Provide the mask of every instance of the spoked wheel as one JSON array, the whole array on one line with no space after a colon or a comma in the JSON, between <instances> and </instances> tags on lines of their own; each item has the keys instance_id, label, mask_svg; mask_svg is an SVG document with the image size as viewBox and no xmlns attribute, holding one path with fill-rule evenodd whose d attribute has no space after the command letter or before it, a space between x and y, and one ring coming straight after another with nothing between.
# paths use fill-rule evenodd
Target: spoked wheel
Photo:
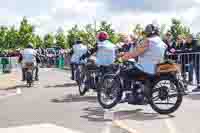
<instances>
[{"instance_id":1,"label":"spoked wheel","mask_svg":"<svg viewBox=\"0 0 200 133\"><path fill-rule=\"evenodd\" d=\"M161 114L169 114L174 112L178 109L182 102L182 97L183 97L181 88L179 86L178 80L174 80L167 77L161 77L161 79L155 83L154 87L153 88L151 93L151 97L149 101L152 108L157 112Z\"/></svg>"},{"instance_id":2,"label":"spoked wheel","mask_svg":"<svg viewBox=\"0 0 200 133\"><path fill-rule=\"evenodd\" d=\"M118 104L121 99L122 95L122 92L120 86L120 80L112 76L108 76L104 78L100 86L99 86L97 95L98 101L103 108L108 109L112 108Z\"/></svg>"},{"instance_id":3,"label":"spoked wheel","mask_svg":"<svg viewBox=\"0 0 200 133\"><path fill-rule=\"evenodd\" d=\"M86 83L87 81L87 76L86 75L82 73L83 74L79 74L81 75L79 81L78 82L79 92L81 96L84 96L85 94L88 90Z\"/></svg>"},{"instance_id":4,"label":"spoked wheel","mask_svg":"<svg viewBox=\"0 0 200 133\"><path fill-rule=\"evenodd\" d=\"M32 85L33 80L33 76L31 72L27 72L26 75L27 83L28 87L31 87Z\"/></svg>"}]
</instances>

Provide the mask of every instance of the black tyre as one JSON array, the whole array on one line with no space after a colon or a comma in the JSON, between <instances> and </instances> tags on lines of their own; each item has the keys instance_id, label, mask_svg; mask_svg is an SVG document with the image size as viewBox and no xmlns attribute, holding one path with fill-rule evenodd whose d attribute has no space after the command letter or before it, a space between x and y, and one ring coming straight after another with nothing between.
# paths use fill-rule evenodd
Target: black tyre
<instances>
[{"instance_id":1,"label":"black tyre","mask_svg":"<svg viewBox=\"0 0 200 133\"><path fill-rule=\"evenodd\" d=\"M177 79L173 78L170 76L161 76L160 79L155 82L151 91L151 98L149 100L150 106L151 104L152 109L160 114L170 114L176 111L180 106L182 102L183 97L182 93L182 89L180 87L179 81ZM176 101L173 103L172 103L170 98L176 98ZM158 106L161 105L162 105L169 108L162 108ZM159 93L155 96L154 94L158 93L157 92ZM175 92L174 93L170 94L171 92ZM162 102L157 102L159 100ZM173 105L170 107L169 106L169 105ZM167 101L167 103L164 102Z\"/></svg>"},{"instance_id":2,"label":"black tyre","mask_svg":"<svg viewBox=\"0 0 200 133\"><path fill-rule=\"evenodd\" d=\"M27 72L26 75L26 76L28 87L31 87L32 85L33 80L33 76L31 72Z\"/></svg>"},{"instance_id":3,"label":"black tyre","mask_svg":"<svg viewBox=\"0 0 200 133\"><path fill-rule=\"evenodd\" d=\"M79 92L80 96L84 96L88 90L86 83L87 78L86 75L81 74L80 80L76 83L78 83Z\"/></svg>"},{"instance_id":4,"label":"black tyre","mask_svg":"<svg viewBox=\"0 0 200 133\"><path fill-rule=\"evenodd\" d=\"M108 75L103 78L101 83L98 88L97 94L97 98L100 105L105 109L110 109L117 105L120 101L122 97L122 93L120 79L116 77L113 75ZM111 100L111 102L104 101L107 99L107 100Z\"/></svg>"}]
</instances>

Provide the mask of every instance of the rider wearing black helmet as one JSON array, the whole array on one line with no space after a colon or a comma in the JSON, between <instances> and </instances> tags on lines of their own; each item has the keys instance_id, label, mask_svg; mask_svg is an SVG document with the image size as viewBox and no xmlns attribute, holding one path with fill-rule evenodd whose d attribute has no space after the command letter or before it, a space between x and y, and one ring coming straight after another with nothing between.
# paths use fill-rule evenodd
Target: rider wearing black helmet
<instances>
[{"instance_id":1,"label":"rider wearing black helmet","mask_svg":"<svg viewBox=\"0 0 200 133\"><path fill-rule=\"evenodd\" d=\"M150 24L145 27L144 33L146 37L140 45L139 44L135 51L130 52L123 54L123 55L122 59L127 60L133 58L139 57L138 59L138 63L139 63L141 67L137 68L140 70L146 73L153 74L155 73L155 69L156 65L163 61L164 57L164 54L166 49L166 45L162 40L159 35L159 28L156 26L152 24Z\"/></svg>"}]
</instances>

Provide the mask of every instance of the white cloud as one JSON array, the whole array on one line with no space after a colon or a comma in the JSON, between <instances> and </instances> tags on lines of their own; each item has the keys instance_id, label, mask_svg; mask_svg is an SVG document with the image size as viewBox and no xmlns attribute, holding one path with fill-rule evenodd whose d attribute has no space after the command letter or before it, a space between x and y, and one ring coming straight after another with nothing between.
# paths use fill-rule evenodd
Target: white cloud
<instances>
[{"instance_id":1,"label":"white cloud","mask_svg":"<svg viewBox=\"0 0 200 133\"><path fill-rule=\"evenodd\" d=\"M19 24L19 19L21 19L24 15L28 16L29 20L37 27L36 33L43 34L48 32L52 32L56 31L59 27L63 27L67 29L76 24L83 25L89 23L93 23L95 19L98 21L105 20L113 24L113 27L117 29L117 31L124 31L122 32L130 31L134 24L140 24L144 25L150 23L154 20L156 20L161 24L165 23L169 25L171 17L176 17L182 20L186 24L192 28L194 32L200 31L199 20L200 22L200 16L198 13L200 10L200 2L197 0L170 0L166 1L160 0L118 0L120 1L112 0L41 0L31 0L27 2L27 0L9 0L5 1L1 0L2 2L0 6L0 25L7 24L5 25Z\"/></svg>"},{"instance_id":2,"label":"white cloud","mask_svg":"<svg viewBox=\"0 0 200 133\"><path fill-rule=\"evenodd\" d=\"M113 0L104 0L108 5L111 11L112 10L113 10L117 12L126 11L130 12L134 11L149 12L170 12L184 10L190 8L194 6L199 6L200 3L195 0L165 0L167 1L159 0L117 0L119 1Z\"/></svg>"}]
</instances>

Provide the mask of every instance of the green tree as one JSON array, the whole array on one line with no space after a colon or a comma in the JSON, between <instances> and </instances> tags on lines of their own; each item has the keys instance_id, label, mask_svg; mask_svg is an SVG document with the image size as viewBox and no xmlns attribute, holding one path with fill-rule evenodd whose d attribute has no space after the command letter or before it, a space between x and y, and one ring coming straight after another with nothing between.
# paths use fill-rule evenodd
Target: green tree
<instances>
[{"instance_id":1,"label":"green tree","mask_svg":"<svg viewBox=\"0 0 200 133\"><path fill-rule=\"evenodd\" d=\"M67 47L69 48L73 47L72 46L75 42L80 36L80 32L79 34L80 31L77 25L73 26L69 31L68 29L67 40Z\"/></svg>"},{"instance_id":2,"label":"green tree","mask_svg":"<svg viewBox=\"0 0 200 133\"><path fill-rule=\"evenodd\" d=\"M8 28L4 26L1 26L0 29L0 51L4 50L6 47L5 41L7 32L8 32Z\"/></svg>"},{"instance_id":3,"label":"green tree","mask_svg":"<svg viewBox=\"0 0 200 133\"><path fill-rule=\"evenodd\" d=\"M5 43L4 41L5 45L5 48L8 49L13 49L20 48L19 41L18 43L19 38L19 34L17 30L16 30L14 26L12 26L7 32L6 36L5 37Z\"/></svg>"},{"instance_id":4,"label":"green tree","mask_svg":"<svg viewBox=\"0 0 200 133\"><path fill-rule=\"evenodd\" d=\"M21 22L19 30L19 34L20 38L19 37L19 42L22 47L24 47L30 42L31 42L33 36L34 36L33 34L34 30L34 26L29 23L26 17L25 16Z\"/></svg>"},{"instance_id":5,"label":"green tree","mask_svg":"<svg viewBox=\"0 0 200 133\"><path fill-rule=\"evenodd\" d=\"M67 41L66 37L63 32L58 32L55 37L56 41L56 45L62 48L67 48Z\"/></svg>"},{"instance_id":6,"label":"green tree","mask_svg":"<svg viewBox=\"0 0 200 133\"><path fill-rule=\"evenodd\" d=\"M84 36L81 36L86 38L82 40L85 42L83 43L85 43L90 46L94 46L94 45L96 42L96 32L95 27L92 26L92 24L89 24L85 26Z\"/></svg>"},{"instance_id":7,"label":"green tree","mask_svg":"<svg viewBox=\"0 0 200 133\"><path fill-rule=\"evenodd\" d=\"M182 24L180 20L174 18L171 20L172 24L170 28L170 30L172 34L174 39L176 39L178 35L188 36L186 35L190 34L190 28Z\"/></svg>"},{"instance_id":8,"label":"green tree","mask_svg":"<svg viewBox=\"0 0 200 133\"><path fill-rule=\"evenodd\" d=\"M42 39L39 35L35 35L32 42L33 42L34 45L35 43L35 47L38 48L44 48L44 44L43 46L44 43Z\"/></svg>"},{"instance_id":9,"label":"green tree","mask_svg":"<svg viewBox=\"0 0 200 133\"><path fill-rule=\"evenodd\" d=\"M110 37L110 41L114 43L117 43L119 40L119 35L118 37L114 30L113 28L112 30L112 25L106 22L107 21L102 21L100 24L100 26L98 30L97 29L98 33L100 31L104 31L108 33Z\"/></svg>"},{"instance_id":10,"label":"green tree","mask_svg":"<svg viewBox=\"0 0 200 133\"><path fill-rule=\"evenodd\" d=\"M48 48L53 46L54 44L54 36L50 33L49 33L45 35L44 38L44 48Z\"/></svg>"}]
</instances>

